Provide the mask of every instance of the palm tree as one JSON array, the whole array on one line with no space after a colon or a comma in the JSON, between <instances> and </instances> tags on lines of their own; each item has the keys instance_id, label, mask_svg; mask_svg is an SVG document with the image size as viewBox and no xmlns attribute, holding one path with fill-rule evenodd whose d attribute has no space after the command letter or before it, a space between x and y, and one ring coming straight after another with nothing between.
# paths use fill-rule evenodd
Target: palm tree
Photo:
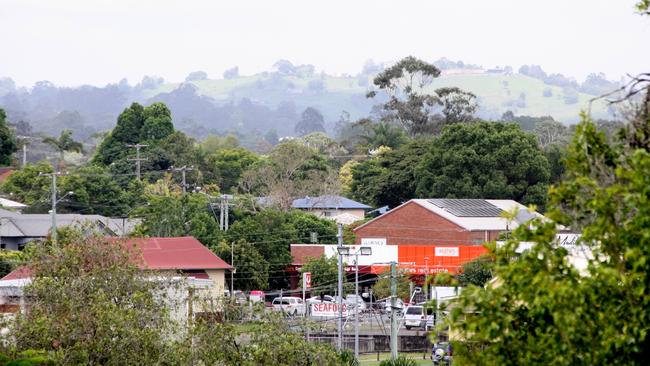
<instances>
[{"instance_id":1,"label":"palm tree","mask_svg":"<svg viewBox=\"0 0 650 366\"><path fill-rule=\"evenodd\" d=\"M49 137L44 138L41 142L51 145L60 155L60 160L59 162L60 166L64 166L64 153L67 151L71 151L81 153L83 153L83 146L80 142L76 141L72 138L72 131L68 129L61 131L59 138Z\"/></svg>"},{"instance_id":2,"label":"palm tree","mask_svg":"<svg viewBox=\"0 0 650 366\"><path fill-rule=\"evenodd\" d=\"M366 143L370 149L374 149L383 146L394 148L396 148L403 144L406 140L406 136L402 128L385 122L380 122L371 125L369 133L360 137L366 141Z\"/></svg>"}]
</instances>

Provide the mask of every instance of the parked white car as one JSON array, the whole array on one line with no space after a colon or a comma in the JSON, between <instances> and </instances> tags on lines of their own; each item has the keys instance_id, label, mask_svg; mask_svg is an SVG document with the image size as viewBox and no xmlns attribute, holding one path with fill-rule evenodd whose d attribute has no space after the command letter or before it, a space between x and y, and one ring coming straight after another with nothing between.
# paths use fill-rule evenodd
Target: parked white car
<instances>
[{"instance_id":1,"label":"parked white car","mask_svg":"<svg viewBox=\"0 0 650 366\"><path fill-rule=\"evenodd\" d=\"M421 305L412 305L407 307L404 313L404 325L407 330L413 328L421 328L425 329L425 330L434 326L435 318L433 308Z\"/></svg>"},{"instance_id":2,"label":"parked white car","mask_svg":"<svg viewBox=\"0 0 650 366\"><path fill-rule=\"evenodd\" d=\"M307 304L318 303L332 303L334 302L329 299L328 299L325 297L321 298L320 296L317 296L306 299L305 301Z\"/></svg>"},{"instance_id":3,"label":"parked white car","mask_svg":"<svg viewBox=\"0 0 650 366\"><path fill-rule=\"evenodd\" d=\"M346 297L345 301L346 303L354 308L354 307L357 303L359 307L359 311L363 311L367 309L367 306L365 302L361 296L353 294L348 294Z\"/></svg>"},{"instance_id":4,"label":"parked white car","mask_svg":"<svg viewBox=\"0 0 650 366\"><path fill-rule=\"evenodd\" d=\"M303 315L305 314L305 305L302 300L302 298L296 297L276 297L272 303L272 307L274 311L280 311L284 313L292 316Z\"/></svg>"}]
</instances>

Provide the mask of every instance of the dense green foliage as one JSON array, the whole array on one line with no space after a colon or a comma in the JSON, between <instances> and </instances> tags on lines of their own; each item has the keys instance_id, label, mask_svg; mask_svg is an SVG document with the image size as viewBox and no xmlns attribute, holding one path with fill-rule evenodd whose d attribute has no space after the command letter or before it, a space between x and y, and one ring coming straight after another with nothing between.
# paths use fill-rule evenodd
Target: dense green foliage
<instances>
[{"instance_id":1,"label":"dense green foliage","mask_svg":"<svg viewBox=\"0 0 650 366\"><path fill-rule=\"evenodd\" d=\"M477 124L461 124L452 126L444 130L443 134L433 142L416 170L416 195L422 197L475 198L497 198L512 199L525 204L544 205L546 192L550 178L548 161L538 147L534 137L524 133L517 125L485 122Z\"/></svg>"},{"instance_id":2,"label":"dense green foliage","mask_svg":"<svg viewBox=\"0 0 650 366\"><path fill-rule=\"evenodd\" d=\"M5 111L0 107L0 166L4 166L11 165L11 158L14 151L15 153L17 146L14 134L9 128L7 124Z\"/></svg>"},{"instance_id":3,"label":"dense green foliage","mask_svg":"<svg viewBox=\"0 0 650 366\"><path fill-rule=\"evenodd\" d=\"M585 114L569 150L565 180L551 191L549 216L556 222L535 221L530 227L520 226L503 248L495 251L497 284L486 289L471 287L464 291L453 313L454 328L466 342L455 345L455 361L462 365L513 365L530 364L585 365L606 364L629 365L645 364L648 358L650 293L648 278L650 271L650 245L648 241L650 156L648 138L650 127L649 96L634 115L627 132L612 144ZM593 255L585 255L585 249L561 247L555 241L555 222L579 230L582 234L580 242ZM513 261L512 256L521 241L537 243ZM586 268L576 268L572 259L578 256L588 261Z\"/></svg>"},{"instance_id":4,"label":"dense green foliage","mask_svg":"<svg viewBox=\"0 0 650 366\"><path fill-rule=\"evenodd\" d=\"M195 321L179 323L173 314L186 299L184 285L157 273L155 280L138 267L140 252L119 242L82 234L79 230L63 231L58 246L52 247L50 243L38 246L29 264L34 281L25 288L30 311L16 314L15 322L10 324L10 333L3 333L1 346L3 353L13 357L0 356L0 365L183 365L194 364L217 365L259 365L263 364L316 366L347 365L346 358L327 345L316 342L307 342L301 333L293 331L288 323L275 314L261 310L254 315L257 320L246 327L206 319L215 319L224 312L224 304L208 304L199 296L192 298L195 306L201 307L206 318L197 317Z\"/></svg>"},{"instance_id":5,"label":"dense green foliage","mask_svg":"<svg viewBox=\"0 0 650 366\"><path fill-rule=\"evenodd\" d=\"M333 256L329 258L323 255L318 258L310 258L308 262L301 267L301 272L307 272L311 273L311 288L310 293L314 296L333 293L332 289L334 289L338 279L338 256ZM300 286L302 286L302 277L301 282Z\"/></svg>"},{"instance_id":6,"label":"dense green foliage","mask_svg":"<svg viewBox=\"0 0 650 366\"><path fill-rule=\"evenodd\" d=\"M286 212L269 209L265 209L253 215L247 215L232 224L226 236L229 241L242 240L252 244L268 264L270 273L269 280L269 286L273 288L284 287L288 285L284 272L287 266L291 263L290 244L309 242L313 233L315 233L319 243L330 243L336 239L336 226L334 222L316 217L310 214L299 211L292 211ZM250 273L237 273L235 276L250 277Z\"/></svg>"},{"instance_id":7,"label":"dense green foliage","mask_svg":"<svg viewBox=\"0 0 650 366\"><path fill-rule=\"evenodd\" d=\"M399 356L395 359L390 359L384 360L380 362L379 366L417 366L418 364L415 360L408 358L404 356Z\"/></svg>"},{"instance_id":8,"label":"dense green foliage","mask_svg":"<svg viewBox=\"0 0 650 366\"><path fill-rule=\"evenodd\" d=\"M149 142L154 143L161 140L174 132L170 110L163 103L155 103L149 106L144 107L137 103L134 103L119 115L116 126L99 147L93 160L95 162L107 165L132 153L125 145L130 144L145 143Z\"/></svg>"},{"instance_id":9,"label":"dense green foliage","mask_svg":"<svg viewBox=\"0 0 650 366\"><path fill-rule=\"evenodd\" d=\"M493 278L493 272L494 260L489 256L482 256L464 264L463 264L461 273L456 277L460 286L464 286L473 285L481 287L485 285L490 280Z\"/></svg>"},{"instance_id":10,"label":"dense green foliage","mask_svg":"<svg viewBox=\"0 0 650 366\"><path fill-rule=\"evenodd\" d=\"M352 168L351 191L357 199L380 206L387 205L394 207L409 199L417 197L464 198L510 198L526 204L531 203L543 206L545 202L545 195L550 179L549 164L533 136L523 132L518 126L511 124L482 122L469 124L455 124L446 128L440 136L427 139L415 140L397 149L366 160Z\"/></svg>"},{"instance_id":11,"label":"dense green foliage","mask_svg":"<svg viewBox=\"0 0 650 366\"><path fill-rule=\"evenodd\" d=\"M173 359L177 356L169 346L167 335L174 331L174 325L169 316L164 297L159 291L160 286L166 286L165 281L149 281L133 260L138 255L115 241L110 241L97 237L81 237L79 232L61 236L60 247L41 246L40 251L29 264L34 281L24 289L29 302L29 311L18 314L11 329L12 345L17 351L40 349L50 352L58 364L68 365L79 364L150 364Z\"/></svg>"}]
</instances>

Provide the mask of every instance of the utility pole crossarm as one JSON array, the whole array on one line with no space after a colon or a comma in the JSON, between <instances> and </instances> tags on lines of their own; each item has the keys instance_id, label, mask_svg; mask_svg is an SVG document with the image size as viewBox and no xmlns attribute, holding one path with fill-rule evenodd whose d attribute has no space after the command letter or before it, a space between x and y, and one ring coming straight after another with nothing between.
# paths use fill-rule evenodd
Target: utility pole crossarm
<instances>
[{"instance_id":1,"label":"utility pole crossarm","mask_svg":"<svg viewBox=\"0 0 650 366\"><path fill-rule=\"evenodd\" d=\"M170 169L172 171L181 172L182 176L182 188L184 195L187 191L186 174L187 171L192 171L194 170L194 166L186 167L188 166L183 166L179 168L176 168L172 166Z\"/></svg>"},{"instance_id":2,"label":"utility pole crossarm","mask_svg":"<svg viewBox=\"0 0 650 366\"><path fill-rule=\"evenodd\" d=\"M145 144L141 144L137 143L139 144L126 144L126 147L135 147L136 149L136 159L130 158L126 160L131 161L135 161L136 165L136 171L137 179L141 181L141 161L145 161L149 159L145 158L141 158L140 155L140 149L144 147L150 146Z\"/></svg>"}]
</instances>

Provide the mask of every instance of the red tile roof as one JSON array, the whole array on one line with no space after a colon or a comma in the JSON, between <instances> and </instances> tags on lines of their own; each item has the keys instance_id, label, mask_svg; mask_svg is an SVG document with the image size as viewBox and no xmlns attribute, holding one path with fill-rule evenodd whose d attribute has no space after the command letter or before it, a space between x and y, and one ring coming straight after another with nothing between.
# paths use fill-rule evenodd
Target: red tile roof
<instances>
[{"instance_id":1,"label":"red tile roof","mask_svg":"<svg viewBox=\"0 0 650 366\"><path fill-rule=\"evenodd\" d=\"M126 245L136 245L142 252L146 269L176 269L180 270L203 269L231 269L232 267L216 255L196 239L193 237L175 237L171 238L143 238L127 239Z\"/></svg>"},{"instance_id":2,"label":"red tile roof","mask_svg":"<svg viewBox=\"0 0 650 366\"><path fill-rule=\"evenodd\" d=\"M0 182L4 182L9 176L15 172L15 169L12 167L0 167Z\"/></svg>"},{"instance_id":3,"label":"red tile roof","mask_svg":"<svg viewBox=\"0 0 650 366\"><path fill-rule=\"evenodd\" d=\"M144 261L143 269L164 270L188 270L189 273L195 270L224 269L233 269L230 265L224 261L193 237L174 237L170 238L140 238L126 239L125 244L135 246L142 251L143 263ZM32 275L28 267L19 267L1 279L4 280L28 278ZM107 238L110 240L120 240L117 238Z\"/></svg>"},{"instance_id":4,"label":"red tile roof","mask_svg":"<svg viewBox=\"0 0 650 366\"><path fill-rule=\"evenodd\" d=\"M5 276L1 279L0 280L11 280L28 278L31 276L31 272L29 268L24 266L22 266L17 268Z\"/></svg>"},{"instance_id":5,"label":"red tile roof","mask_svg":"<svg viewBox=\"0 0 650 366\"><path fill-rule=\"evenodd\" d=\"M321 245L291 245L291 253L293 260L292 265L302 265L307 263L310 258L320 258L324 253L324 247Z\"/></svg>"}]
</instances>

